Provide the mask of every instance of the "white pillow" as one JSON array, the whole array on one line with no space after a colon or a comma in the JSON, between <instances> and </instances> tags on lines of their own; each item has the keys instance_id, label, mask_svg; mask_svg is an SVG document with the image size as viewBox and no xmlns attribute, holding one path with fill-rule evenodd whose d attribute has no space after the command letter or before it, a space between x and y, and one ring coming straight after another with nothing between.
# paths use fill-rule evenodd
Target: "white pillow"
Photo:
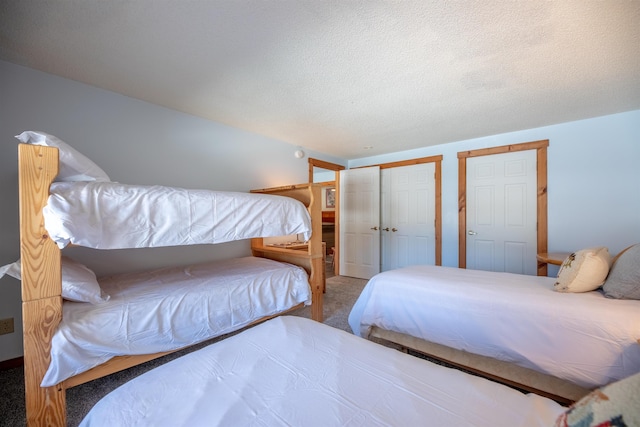
<instances>
[{"instance_id":1,"label":"white pillow","mask_svg":"<svg viewBox=\"0 0 640 427\"><path fill-rule=\"evenodd\" d=\"M62 256L62 297L68 300L78 302L88 302L94 304L98 304L109 300L109 295L103 293L97 281L95 273L85 266L67 257ZM19 259L17 262L0 267L0 278L6 274L21 281L21 263Z\"/></svg>"},{"instance_id":2,"label":"white pillow","mask_svg":"<svg viewBox=\"0 0 640 427\"><path fill-rule=\"evenodd\" d=\"M55 181L110 181L108 175L98 166L88 158L63 141L56 137L42 132L30 131L26 131L15 137L22 142L29 144L56 147L59 149L59 155L60 169Z\"/></svg>"},{"instance_id":3,"label":"white pillow","mask_svg":"<svg viewBox=\"0 0 640 427\"><path fill-rule=\"evenodd\" d=\"M557 281L554 285L554 290L561 292L587 292L595 290L603 284L606 278L610 268L611 259L607 247L597 247L578 251L568 256L563 262L558 273Z\"/></svg>"}]
</instances>

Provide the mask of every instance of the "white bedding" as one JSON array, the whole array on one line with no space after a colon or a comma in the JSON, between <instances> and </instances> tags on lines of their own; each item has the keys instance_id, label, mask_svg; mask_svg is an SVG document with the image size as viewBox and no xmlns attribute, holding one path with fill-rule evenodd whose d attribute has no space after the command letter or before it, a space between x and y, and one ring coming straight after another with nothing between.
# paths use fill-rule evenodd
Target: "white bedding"
<instances>
[{"instance_id":1,"label":"white bedding","mask_svg":"<svg viewBox=\"0 0 640 427\"><path fill-rule=\"evenodd\" d=\"M98 365L118 355L148 354L176 349L237 330L260 318L278 313L300 303L311 304L311 292L306 272L300 267L256 257L246 257L185 267L166 268L150 272L119 275L100 280L100 287L111 296L109 301L99 305L65 301L63 307L63 319L52 339L51 363L41 385L52 386L69 377Z\"/></svg>"},{"instance_id":2,"label":"white bedding","mask_svg":"<svg viewBox=\"0 0 640 427\"><path fill-rule=\"evenodd\" d=\"M367 337L372 326L406 334L449 347L510 362L564 379L587 388L603 385L640 371L640 346L636 340L640 338L640 301L607 299L598 291L583 293L560 293L553 291L554 278L433 266L413 266L378 274L371 279L356 302L349 316L349 324L357 335Z\"/></svg>"},{"instance_id":3,"label":"white bedding","mask_svg":"<svg viewBox=\"0 0 640 427\"><path fill-rule=\"evenodd\" d=\"M532 394L526 395L502 385L452 369L446 368L359 338L345 332L304 318L282 316L158 367L121 386L98 402L82 422L80 426L244 426L377 426L384 425L407 426L425 425L440 426L551 426L564 408L551 400Z\"/></svg>"},{"instance_id":4,"label":"white bedding","mask_svg":"<svg viewBox=\"0 0 640 427\"><path fill-rule=\"evenodd\" d=\"M69 244L99 249L112 249L220 243L251 238L302 234L306 242L311 236L310 214L302 203L289 197L260 194L187 189L158 186L141 186L92 181L88 182L56 182L51 185L48 203L43 209L46 228L51 238L62 248Z\"/></svg>"}]
</instances>

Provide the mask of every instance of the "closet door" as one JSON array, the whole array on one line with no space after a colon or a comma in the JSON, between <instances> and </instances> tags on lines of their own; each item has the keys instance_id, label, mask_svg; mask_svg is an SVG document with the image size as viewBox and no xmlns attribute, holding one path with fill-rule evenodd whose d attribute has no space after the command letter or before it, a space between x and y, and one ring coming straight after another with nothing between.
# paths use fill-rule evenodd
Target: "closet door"
<instances>
[{"instance_id":1,"label":"closet door","mask_svg":"<svg viewBox=\"0 0 640 427\"><path fill-rule=\"evenodd\" d=\"M340 217L340 248L339 252L340 274L346 276L368 279L380 272L380 170L378 166L340 171Z\"/></svg>"},{"instance_id":2,"label":"closet door","mask_svg":"<svg viewBox=\"0 0 640 427\"><path fill-rule=\"evenodd\" d=\"M410 265L435 265L435 240L436 235L435 222L435 164L431 162L414 165L381 169L381 235L382 271L394 269Z\"/></svg>"},{"instance_id":3,"label":"closet door","mask_svg":"<svg viewBox=\"0 0 640 427\"><path fill-rule=\"evenodd\" d=\"M537 217L536 150L519 151L468 158L466 163L467 171L466 212L467 238L466 268L473 269L535 275L537 271L536 253L537 249Z\"/></svg>"}]
</instances>

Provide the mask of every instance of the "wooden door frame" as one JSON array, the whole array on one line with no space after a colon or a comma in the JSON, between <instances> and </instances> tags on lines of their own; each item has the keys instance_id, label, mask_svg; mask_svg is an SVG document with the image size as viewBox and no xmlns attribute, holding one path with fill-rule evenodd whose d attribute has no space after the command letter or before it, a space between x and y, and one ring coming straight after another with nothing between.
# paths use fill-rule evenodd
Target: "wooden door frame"
<instances>
[{"instance_id":1,"label":"wooden door frame","mask_svg":"<svg viewBox=\"0 0 640 427\"><path fill-rule=\"evenodd\" d=\"M338 171L347 169L345 166L317 159L309 157L308 160L308 177L309 183L314 183L314 177L313 172L315 167L331 170L333 170L335 175L333 184L335 187L335 195L334 240L334 249L333 253L334 265L334 274L339 276L339 262L335 262L337 256L339 258L339 215L340 201L339 184L340 184ZM330 185L329 183L321 183L323 184Z\"/></svg>"},{"instance_id":2,"label":"wooden door frame","mask_svg":"<svg viewBox=\"0 0 640 427\"><path fill-rule=\"evenodd\" d=\"M548 241L547 194L547 149L550 140L535 141L481 149L457 152L458 166L459 236L459 268L466 268L466 258L467 254L466 241L466 219L467 165L466 158L529 150L536 150L537 188L537 253L546 253ZM537 276L547 276L547 263L537 262Z\"/></svg>"},{"instance_id":3,"label":"wooden door frame","mask_svg":"<svg viewBox=\"0 0 640 427\"><path fill-rule=\"evenodd\" d=\"M313 184L314 180L314 176L313 171L315 167L336 171L336 172L342 170L346 169L345 166L329 162L324 161L310 157L308 160L308 182Z\"/></svg>"}]
</instances>

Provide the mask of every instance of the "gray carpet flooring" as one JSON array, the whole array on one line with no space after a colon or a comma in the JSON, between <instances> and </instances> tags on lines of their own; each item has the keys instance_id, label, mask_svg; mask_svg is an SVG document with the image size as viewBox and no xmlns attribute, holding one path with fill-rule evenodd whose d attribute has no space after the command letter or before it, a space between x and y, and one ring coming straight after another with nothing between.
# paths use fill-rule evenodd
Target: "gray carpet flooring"
<instances>
[{"instance_id":1,"label":"gray carpet flooring","mask_svg":"<svg viewBox=\"0 0 640 427\"><path fill-rule=\"evenodd\" d=\"M111 375L67 390L67 420L69 426L77 426L84 416L99 399L115 388L146 371L225 337L221 337L190 348ZM350 311L355 301L366 283L366 280L352 278L340 276L327 277L327 287L324 299L324 324L351 332L347 320ZM16 427L25 425L25 411L23 373L23 368L15 368L0 372L0 427ZM299 309L292 314L310 318L310 307Z\"/></svg>"}]
</instances>

